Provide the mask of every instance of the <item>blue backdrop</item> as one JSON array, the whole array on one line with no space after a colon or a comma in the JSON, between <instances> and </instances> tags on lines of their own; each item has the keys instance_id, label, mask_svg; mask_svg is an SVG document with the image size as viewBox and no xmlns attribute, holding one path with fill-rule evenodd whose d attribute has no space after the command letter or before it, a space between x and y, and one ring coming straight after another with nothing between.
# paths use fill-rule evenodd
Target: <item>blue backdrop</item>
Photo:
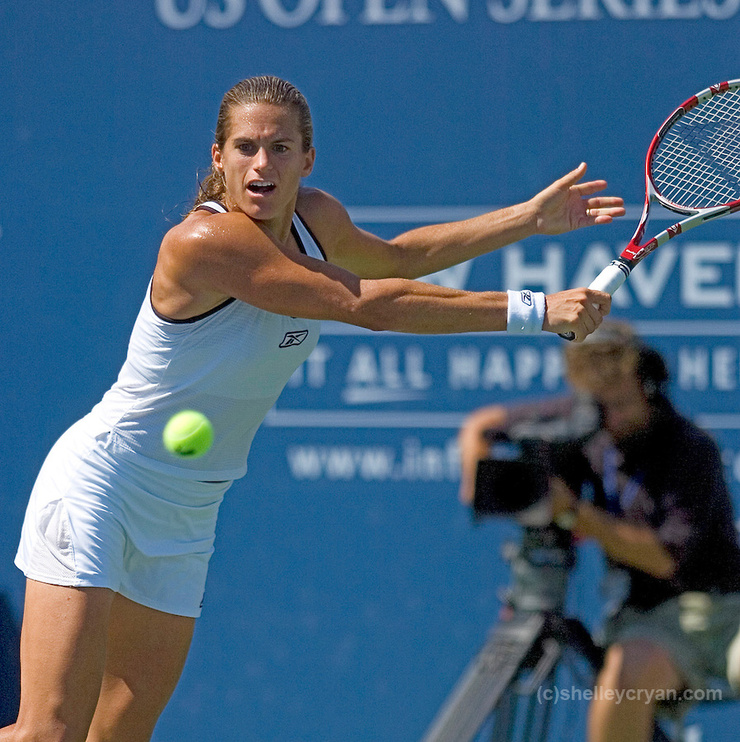
<instances>
[{"instance_id":1,"label":"blue backdrop","mask_svg":"<svg viewBox=\"0 0 740 742\"><path fill-rule=\"evenodd\" d=\"M583 160L629 203L629 217L610 227L526 242L446 272L433 280L471 289L530 287L550 291L588 282L631 235L642 202L644 153L656 128L673 108L700 88L740 75L737 47L740 0L260 0L143 0L127 3L41 1L0 5L0 120L4 141L0 203L1 385L5 445L0 448L0 584L20 613L23 583L12 562L26 499L43 458L57 436L95 403L117 375L162 235L186 210L208 161L217 108L223 92L242 77L266 73L284 76L305 92L314 113L318 159L309 183L341 198L361 226L386 236L429 222L463 217L527 198ZM559 338L513 339L500 336L413 337L328 325L313 356L293 379L255 441L249 477L233 486L223 507L206 602L182 681L154 739L334 742L402 742L418 739L494 620L508 572L500 557L501 543L517 533L508 523L488 522L476 527L457 500L456 432L463 415L481 404L536 398L564 391ZM680 408L703 423L722 443L734 494L740 496L740 263L737 219L725 219L668 245L645 262L615 298L614 316L629 318L666 356L674 375L672 389ZM695 714L696 735L728 740L740 710L727 706ZM598 597L583 566L573 582L572 608L594 624Z\"/></svg>"}]
</instances>

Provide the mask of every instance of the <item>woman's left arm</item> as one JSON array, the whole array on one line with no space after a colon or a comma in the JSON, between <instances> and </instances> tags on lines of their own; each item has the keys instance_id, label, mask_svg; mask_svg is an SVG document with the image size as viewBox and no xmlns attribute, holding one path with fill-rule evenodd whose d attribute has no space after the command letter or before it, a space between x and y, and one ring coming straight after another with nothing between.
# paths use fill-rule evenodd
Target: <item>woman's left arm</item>
<instances>
[{"instance_id":1,"label":"woman's left arm","mask_svg":"<svg viewBox=\"0 0 740 742\"><path fill-rule=\"evenodd\" d=\"M582 164L526 202L487 213L467 220L426 226L408 231L391 240L384 240L356 227L341 204L326 194L313 190L302 190L297 209L305 217L326 250L329 260L365 278L397 277L418 278L471 259L536 234L557 234L592 225L609 223L616 217L624 214L623 199L616 197L593 195L606 188L606 182L602 180L579 183L587 168Z\"/></svg>"}]
</instances>

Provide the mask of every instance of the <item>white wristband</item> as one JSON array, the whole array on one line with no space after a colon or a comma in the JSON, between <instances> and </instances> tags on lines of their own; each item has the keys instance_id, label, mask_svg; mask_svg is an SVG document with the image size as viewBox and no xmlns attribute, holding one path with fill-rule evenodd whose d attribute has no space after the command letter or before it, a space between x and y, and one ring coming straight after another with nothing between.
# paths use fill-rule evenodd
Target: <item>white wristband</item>
<instances>
[{"instance_id":1,"label":"white wristband","mask_svg":"<svg viewBox=\"0 0 740 742\"><path fill-rule=\"evenodd\" d=\"M541 332L545 317L545 294L541 292L533 292L527 289L519 291L508 290L507 332L514 334L533 334Z\"/></svg>"}]
</instances>

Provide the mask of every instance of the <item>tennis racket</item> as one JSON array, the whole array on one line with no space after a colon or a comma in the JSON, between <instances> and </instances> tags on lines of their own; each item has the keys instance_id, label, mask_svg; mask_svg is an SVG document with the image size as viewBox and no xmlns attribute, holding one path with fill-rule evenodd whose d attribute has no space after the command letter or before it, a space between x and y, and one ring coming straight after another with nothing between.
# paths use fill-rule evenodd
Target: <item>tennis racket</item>
<instances>
[{"instance_id":1,"label":"tennis racket","mask_svg":"<svg viewBox=\"0 0 740 742\"><path fill-rule=\"evenodd\" d=\"M740 78L711 86L688 99L669 116L656 133L647 152L645 167L645 202L641 218L634 235L619 257L614 260L594 279L589 288L612 294L624 283L636 265L654 250L672 238L708 221L740 210ZM641 245L648 222L650 207L655 202L672 211L688 217L673 224ZM560 334L566 339L574 340L574 332Z\"/></svg>"}]
</instances>

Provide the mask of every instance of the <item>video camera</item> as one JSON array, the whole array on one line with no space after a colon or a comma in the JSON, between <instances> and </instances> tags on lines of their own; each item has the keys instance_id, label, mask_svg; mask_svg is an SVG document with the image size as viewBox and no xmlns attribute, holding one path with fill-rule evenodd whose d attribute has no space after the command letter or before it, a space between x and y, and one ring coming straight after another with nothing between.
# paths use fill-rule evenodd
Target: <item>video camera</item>
<instances>
[{"instance_id":1,"label":"video camera","mask_svg":"<svg viewBox=\"0 0 740 742\"><path fill-rule=\"evenodd\" d=\"M593 472L583 452L585 441L599 429L599 413L593 406L576 403L566 414L548 418L540 416L510 425L504 431L496 430L489 433L490 450L488 459L480 460L477 471L473 509L476 519L491 516L511 517L524 528L520 544L508 543L504 550L504 558L511 564L513 583L503 598L513 608L528 611L562 611L565 604L568 574L576 562L572 534L554 525L548 495L550 477L559 476L576 493L581 494L589 482L597 486Z\"/></svg>"},{"instance_id":2,"label":"video camera","mask_svg":"<svg viewBox=\"0 0 740 742\"><path fill-rule=\"evenodd\" d=\"M593 473L582 451L583 444L599 427L598 411L590 405L575 405L566 416L525 420L509 426L505 431L499 430L490 431L488 437L490 442L489 457L478 462L473 509L475 517L498 516L512 517L524 525L544 525L551 519L547 498L550 477L559 476L575 492L579 493L585 481L593 481Z\"/></svg>"}]
</instances>

